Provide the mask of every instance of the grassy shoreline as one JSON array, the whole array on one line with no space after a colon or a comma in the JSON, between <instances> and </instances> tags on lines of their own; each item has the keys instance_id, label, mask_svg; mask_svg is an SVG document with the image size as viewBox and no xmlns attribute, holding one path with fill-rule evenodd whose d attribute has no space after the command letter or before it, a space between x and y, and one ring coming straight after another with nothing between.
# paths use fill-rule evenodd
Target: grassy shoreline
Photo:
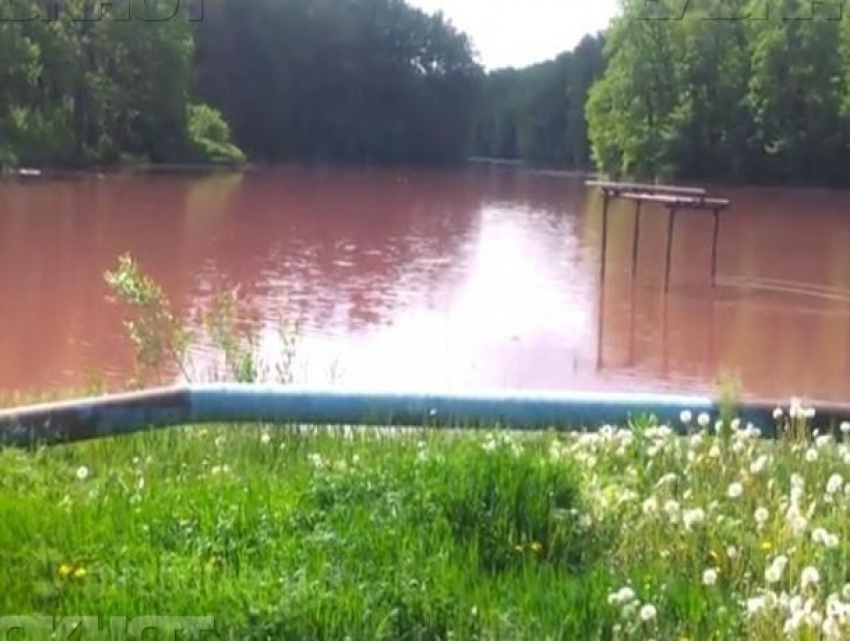
<instances>
[{"instance_id":1,"label":"grassy shoreline","mask_svg":"<svg viewBox=\"0 0 850 641\"><path fill-rule=\"evenodd\" d=\"M755 430L735 424L719 431L693 421L691 436L679 437L670 428L643 424L580 435L490 433L446 434L413 429L393 436L367 431L339 433L250 426L182 429L27 452L8 450L0 454L0 614L115 616L161 615L214 616L220 638L485 639L709 639L844 638L850 629L850 572L848 551L850 455L842 432L810 439L803 428L778 441L762 441Z\"/></svg>"}]
</instances>

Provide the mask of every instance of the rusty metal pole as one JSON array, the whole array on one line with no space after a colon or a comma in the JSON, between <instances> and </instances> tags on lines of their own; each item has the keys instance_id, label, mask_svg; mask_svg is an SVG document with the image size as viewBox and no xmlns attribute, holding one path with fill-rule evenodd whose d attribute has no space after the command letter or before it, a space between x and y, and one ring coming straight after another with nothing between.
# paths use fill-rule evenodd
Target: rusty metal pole
<instances>
[{"instance_id":1,"label":"rusty metal pole","mask_svg":"<svg viewBox=\"0 0 850 641\"><path fill-rule=\"evenodd\" d=\"M712 270L711 274L712 284L712 288L716 288L717 266L717 259L718 245L720 226L720 211L718 207L713 210L714 216L714 227L712 251Z\"/></svg>"},{"instance_id":2,"label":"rusty metal pole","mask_svg":"<svg viewBox=\"0 0 850 641\"><path fill-rule=\"evenodd\" d=\"M638 258L639 241L642 206L642 201L637 199L636 205L633 236L632 259L632 280L636 280L636 274Z\"/></svg>"},{"instance_id":3,"label":"rusty metal pole","mask_svg":"<svg viewBox=\"0 0 850 641\"><path fill-rule=\"evenodd\" d=\"M606 268L607 242L608 226L608 210L610 198L609 194L607 190L603 190L602 230L602 240L600 274L600 289L602 289L604 284Z\"/></svg>"},{"instance_id":4,"label":"rusty metal pole","mask_svg":"<svg viewBox=\"0 0 850 641\"><path fill-rule=\"evenodd\" d=\"M670 213L668 223L667 245L665 269L665 293L669 291L669 286L671 266L673 241L676 212L677 211L675 207L670 207Z\"/></svg>"}]
</instances>

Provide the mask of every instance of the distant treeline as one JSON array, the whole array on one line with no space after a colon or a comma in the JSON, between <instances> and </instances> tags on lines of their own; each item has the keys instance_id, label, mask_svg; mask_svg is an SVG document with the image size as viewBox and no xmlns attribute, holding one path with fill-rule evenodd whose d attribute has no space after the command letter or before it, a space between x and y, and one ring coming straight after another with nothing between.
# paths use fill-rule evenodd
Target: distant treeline
<instances>
[{"instance_id":1,"label":"distant treeline","mask_svg":"<svg viewBox=\"0 0 850 641\"><path fill-rule=\"evenodd\" d=\"M706 177L742 180L849 183L850 171L850 21L830 19L831 4L799 0L766 3L749 0L706 0L702 2L623 0L621 13L605 34L584 39L573 51L527 69L483 72L467 37L439 15L428 15L399 0L203 0L203 21L198 4L179 3L184 12L171 19L176 0L64 0L63 13L50 19L56 0L18 0L0 5L0 164L93 164L120 160L242 162L244 152L254 160L337 160L347 162L444 162L475 155L578 168L596 167L609 174L639 177ZM72 20L106 10L104 20Z\"/></svg>"},{"instance_id":2,"label":"distant treeline","mask_svg":"<svg viewBox=\"0 0 850 641\"><path fill-rule=\"evenodd\" d=\"M562 54L554 60L519 70L513 69L498 70L490 73L485 80L473 134L473 154L477 156L507 159L520 159L533 164L579 168L590 168L591 161L585 115L585 108L589 89L604 71L603 42L602 37L586 37L573 52Z\"/></svg>"},{"instance_id":3,"label":"distant treeline","mask_svg":"<svg viewBox=\"0 0 850 641\"><path fill-rule=\"evenodd\" d=\"M464 158L483 72L475 61L468 39L439 16L429 16L399 0L203 0L203 21L191 21L200 15L199 9L180 2L181 12L172 18L176 0L67 0L55 16L55 0L20 0L0 3L0 164L86 164L111 162L123 157L160 162L208 160L236 163L244 158L231 139L257 159L319 159L354 161L444 161ZM105 12L104 20L73 19Z\"/></svg>"}]
</instances>

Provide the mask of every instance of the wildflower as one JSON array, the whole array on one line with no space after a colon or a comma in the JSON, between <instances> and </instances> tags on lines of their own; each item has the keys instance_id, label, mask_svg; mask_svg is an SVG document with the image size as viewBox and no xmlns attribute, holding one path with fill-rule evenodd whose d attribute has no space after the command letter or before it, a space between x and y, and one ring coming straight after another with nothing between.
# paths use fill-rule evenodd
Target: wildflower
<instances>
[{"instance_id":1,"label":"wildflower","mask_svg":"<svg viewBox=\"0 0 850 641\"><path fill-rule=\"evenodd\" d=\"M737 557L738 553L737 548L731 545L726 548L726 554L729 559L733 559Z\"/></svg>"},{"instance_id":2,"label":"wildflower","mask_svg":"<svg viewBox=\"0 0 850 641\"><path fill-rule=\"evenodd\" d=\"M664 510L672 522L677 522L679 517L680 506L676 501L672 500L668 500L664 506Z\"/></svg>"},{"instance_id":3,"label":"wildflower","mask_svg":"<svg viewBox=\"0 0 850 641\"><path fill-rule=\"evenodd\" d=\"M718 574L715 569L706 569L703 574L703 584L707 586L713 586L717 583Z\"/></svg>"},{"instance_id":4,"label":"wildflower","mask_svg":"<svg viewBox=\"0 0 850 641\"><path fill-rule=\"evenodd\" d=\"M765 579L766 583L771 584L777 583L781 580L784 567L774 563L768 567L765 571Z\"/></svg>"},{"instance_id":5,"label":"wildflower","mask_svg":"<svg viewBox=\"0 0 850 641\"><path fill-rule=\"evenodd\" d=\"M543 545L541 543L537 542L533 542L530 547L530 548L533 553L538 555L542 553L543 549Z\"/></svg>"},{"instance_id":6,"label":"wildflower","mask_svg":"<svg viewBox=\"0 0 850 641\"><path fill-rule=\"evenodd\" d=\"M819 457L818 452L815 448L811 448L806 451L805 460L810 463L816 462Z\"/></svg>"},{"instance_id":7,"label":"wildflower","mask_svg":"<svg viewBox=\"0 0 850 641\"><path fill-rule=\"evenodd\" d=\"M782 408L780 407L776 407L773 412L773 416L774 420L780 420L783 416L784 413Z\"/></svg>"},{"instance_id":8,"label":"wildflower","mask_svg":"<svg viewBox=\"0 0 850 641\"><path fill-rule=\"evenodd\" d=\"M77 468L75 475L79 481L84 481L88 478L90 474L89 469L85 466L81 466Z\"/></svg>"},{"instance_id":9,"label":"wildflower","mask_svg":"<svg viewBox=\"0 0 850 641\"><path fill-rule=\"evenodd\" d=\"M811 538L814 543L823 544L828 536L828 532L823 528L816 528L812 533Z\"/></svg>"},{"instance_id":10,"label":"wildflower","mask_svg":"<svg viewBox=\"0 0 850 641\"><path fill-rule=\"evenodd\" d=\"M747 609L747 614L750 616L754 616L758 615L761 611L765 609L767 604L766 598L762 596L758 596L747 599L746 605Z\"/></svg>"},{"instance_id":11,"label":"wildflower","mask_svg":"<svg viewBox=\"0 0 850 641\"><path fill-rule=\"evenodd\" d=\"M703 522L705 518L705 512L700 508L694 508L696 509L686 510L683 515L683 523L686 529L690 530L694 526Z\"/></svg>"},{"instance_id":12,"label":"wildflower","mask_svg":"<svg viewBox=\"0 0 850 641\"><path fill-rule=\"evenodd\" d=\"M515 544L514 549L517 553L522 553L523 551L524 550L522 545L516 545Z\"/></svg>"},{"instance_id":13,"label":"wildflower","mask_svg":"<svg viewBox=\"0 0 850 641\"><path fill-rule=\"evenodd\" d=\"M71 564L64 563L59 566L58 572L59 576L64 579L69 577L74 573L74 568Z\"/></svg>"},{"instance_id":14,"label":"wildflower","mask_svg":"<svg viewBox=\"0 0 850 641\"><path fill-rule=\"evenodd\" d=\"M673 483L678 479L677 474L673 473L668 473L661 478L656 484L656 488L659 488L665 485Z\"/></svg>"},{"instance_id":15,"label":"wildflower","mask_svg":"<svg viewBox=\"0 0 850 641\"><path fill-rule=\"evenodd\" d=\"M735 482L730 484L727 491L728 496L733 499L738 498L742 495L743 491L743 487L740 482Z\"/></svg>"},{"instance_id":16,"label":"wildflower","mask_svg":"<svg viewBox=\"0 0 850 641\"><path fill-rule=\"evenodd\" d=\"M313 453L308 456L308 459L313 468L317 470L321 470L326 467L326 463L324 459L319 453Z\"/></svg>"},{"instance_id":17,"label":"wildflower","mask_svg":"<svg viewBox=\"0 0 850 641\"><path fill-rule=\"evenodd\" d=\"M634 590L629 587L624 587L608 596L608 600L609 604L620 605L628 603L634 600L636 596Z\"/></svg>"},{"instance_id":18,"label":"wildflower","mask_svg":"<svg viewBox=\"0 0 850 641\"><path fill-rule=\"evenodd\" d=\"M767 521L769 517L769 513L767 509L763 507L759 507L755 512L754 517L756 522L759 527L763 526Z\"/></svg>"},{"instance_id":19,"label":"wildflower","mask_svg":"<svg viewBox=\"0 0 850 641\"><path fill-rule=\"evenodd\" d=\"M843 477L839 474L834 474L828 479L826 490L828 494L835 494L839 492L843 489L844 483Z\"/></svg>"},{"instance_id":20,"label":"wildflower","mask_svg":"<svg viewBox=\"0 0 850 641\"><path fill-rule=\"evenodd\" d=\"M656 498L653 496L645 500L642 505L642 512L647 515L653 514L657 511L658 507L658 503Z\"/></svg>"},{"instance_id":21,"label":"wildflower","mask_svg":"<svg viewBox=\"0 0 850 641\"><path fill-rule=\"evenodd\" d=\"M86 568L81 566L76 568L73 573L73 578L77 579L81 579L88 575Z\"/></svg>"},{"instance_id":22,"label":"wildflower","mask_svg":"<svg viewBox=\"0 0 850 641\"><path fill-rule=\"evenodd\" d=\"M645 622L649 622L655 619L657 615L657 609L652 604L646 603L640 610L639 615L641 620Z\"/></svg>"},{"instance_id":23,"label":"wildflower","mask_svg":"<svg viewBox=\"0 0 850 641\"><path fill-rule=\"evenodd\" d=\"M711 458L719 458L721 453L720 449L717 445L713 445L710 449L707 455Z\"/></svg>"},{"instance_id":24,"label":"wildflower","mask_svg":"<svg viewBox=\"0 0 850 641\"><path fill-rule=\"evenodd\" d=\"M800 581L802 589L806 589L811 586L816 587L820 580L820 576L818 570L812 566L807 566L802 572Z\"/></svg>"},{"instance_id":25,"label":"wildflower","mask_svg":"<svg viewBox=\"0 0 850 641\"><path fill-rule=\"evenodd\" d=\"M773 548L773 544L769 541L763 541L760 545L760 549L764 552L770 552Z\"/></svg>"},{"instance_id":26,"label":"wildflower","mask_svg":"<svg viewBox=\"0 0 850 641\"><path fill-rule=\"evenodd\" d=\"M705 413L700 413L697 419L698 425L703 428L706 428L710 422L710 418L709 414Z\"/></svg>"},{"instance_id":27,"label":"wildflower","mask_svg":"<svg viewBox=\"0 0 850 641\"><path fill-rule=\"evenodd\" d=\"M816 438L816 446L819 448L823 448L828 446L832 444L833 439L831 434L824 434Z\"/></svg>"},{"instance_id":28,"label":"wildflower","mask_svg":"<svg viewBox=\"0 0 850 641\"><path fill-rule=\"evenodd\" d=\"M761 473L765 468L768 462L768 458L766 455L762 455L755 461L750 465L750 471L753 475L757 475Z\"/></svg>"},{"instance_id":29,"label":"wildflower","mask_svg":"<svg viewBox=\"0 0 850 641\"><path fill-rule=\"evenodd\" d=\"M685 410L681 412L680 416L680 420L683 424L687 424L686 425L690 423L692 419L692 414L689 410Z\"/></svg>"},{"instance_id":30,"label":"wildflower","mask_svg":"<svg viewBox=\"0 0 850 641\"><path fill-rule=\"evenodd\" d=\"M845 421L841 423L840 428L840 432L841 430L842 434L846 435L850 434L850 422Z\"/></svg>"},{"instance_id":31,"label":"wildflower","mask_svg":"<svg viewBox=\"0 0 850 641\"><path fill-rule=\"evenodd\" d=\"M260 440L263 445L268 445L271 441L271 436L268 432L264 432L266 433L263 433Z\"/></svg>"}]
</instances>

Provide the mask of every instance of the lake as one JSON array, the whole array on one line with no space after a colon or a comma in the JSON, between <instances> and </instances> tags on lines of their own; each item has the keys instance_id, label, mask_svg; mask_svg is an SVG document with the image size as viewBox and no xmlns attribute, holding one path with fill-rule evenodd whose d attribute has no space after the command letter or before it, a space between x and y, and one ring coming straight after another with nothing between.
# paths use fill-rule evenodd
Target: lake
<instances>
[{"instance_id":1,"label":"lake","mask_svg":"<svg viewBox=\"0 0 850 641\"><path fill-rule=\"evenodd\" d=\"M453 390L488 388L712 391L719 377L737 379L746 395L782 399L796 393L817 400L847 400L850 395L850 193L815 190L713 187L710 191L732 199L732 208L723 215L719 248L719 284L712 289L710 274L711 215L696 211L678 216L669 294L662 291L667 213L645 207L636 273L632 275L632 205L618 202L611 209L607 276L600 291L601 197L586 190L580 177L507 168L427 169L285 168L229 173L107 174L0 182L0 393L75 390L98 378L117 388L132 374L131 351L121 325L125 310L111 300L102 275L127 251L165 288L180 315L199 327L198 311L218 290L237 286L254 313L261 358L273 363L280 350L280 319L298 324L299 336L293 371L296 381L382 389ZM194 355L198 379L215 360L199 334Z\"/></svg>"}]
</instances>

